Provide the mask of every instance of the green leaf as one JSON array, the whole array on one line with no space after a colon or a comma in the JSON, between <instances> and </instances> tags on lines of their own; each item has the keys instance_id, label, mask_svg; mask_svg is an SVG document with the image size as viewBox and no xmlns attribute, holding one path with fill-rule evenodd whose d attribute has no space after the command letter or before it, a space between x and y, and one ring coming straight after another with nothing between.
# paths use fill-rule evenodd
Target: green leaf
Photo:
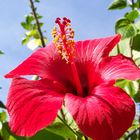
<instances>
[{"instance_id":1,"label":"green leaf","mask_svg":"<svg viewBox=\"0 0 140 140\"><path fill-rule=\"evenodd\" d=\"M25 137L21 137L17 136L11 132L7 122L5 122L4 124L3 122L1 133L4 140L26 140L26 138Z\"/></svg>"},{"instance_id":2,"label":"green leaf","mask_svg":"<svg viewBox=\"0 0 140 140\"><path fill-rule=\"evenodd\" d=\"M135 25L139 30L140 28L140 20L136 22Z\"/></svg>"},{"instance_id":3,"label":"green leaf","mask_svg":"<svg viewBox=\"0 0 140 140\"><path fill-rule=\"evenodd\" d=\"M108 10L113 10L126 8L127 4L126 0L114 0L108 8Z\"/></svg>"},{"instance_id":4,"label":"green leaf","mask_svg":"<svg viewBox=\"0 0 140 140\"><path fill-rule=\"evenodd\" d=\"M132 50L133 56L133 58L136 64L139 65L140 65L140 51Z\"/></svg>"},{"instance_id":5,"label":"green leaf","mask_svg":"<svg viewBox=\"0 0 140 140\"><path fill-rule=\"evenodd\" d=\"M31 24L33 20L34 21L35 20L33 16L34 15L27 15L26 18L26 22L27 24Z\"/></svg>"},{"instance_id":6,"label":"green leaf","mask_svg":"<svg viewBox=\"0 0 140 140\"><path fill-rule=\"evenodd\" d=\"M41 15L37 13L38 14L36 14L38 19L40 19L44 17L42 16Z\"/></svg>"},{"instance_id":7,"label":"green leaf","mask_svg":"<svg viewBox=\"0 0 140 140\"><path fill-rule=\"evenodd\" d=\"M0 55L4 54L0 49Z\"/></svg>"},{"instance_id":8,"label":"green leaf","mask_svg":"<svg viewBox=\"0 0 140 140\"><path fill-rule=\"evenodd\" d=\"M36 136L30 137L29 136L28 140L66 140L64 138L60 136L50 132L51 131L43 130L39 132L35 135Z\"/></svg>"},{"instance_id":9,"label":"green leaf","mask_svg":"<svg viewBox=\"0 0 140 140\"><path fill-rule=\"evenodd\" d=\"M136 81L122 80L117 80L116 84L115 85L121 88L125 91L132 97L133 97L137 94L138 88L138 83Z\"/></svg>"},{"instance_id":10,"label":"green leaf","mask_svg":"<svg viewBox=\"0 0 140 140\"><path fill-rule=\"evenodd\" d=\"M37 30L35 29L33 30L29 30L31 31L26 32L26 36L36 38L34 39L39 39L40 37Z\"/></svg>"},{"instance_id":11,"label":"green leaf","mask_svg":"<svg viewBox=\"0 0 140 140\"><path fill-rule=\"evenodd\" d=\"M4 123L2 124L1 135L4 140L9 140L10 134L7 130L7 127L4 127L8 124L6 123ZM8 128L9 130L9 127Z\"/></svg>"},{"instance_id":12,"label":"green leaf","mask_svg":"<svg viewBox=\"0 0 140 140\"><path fill-rule=\"evenodd\" d=\"M0 108L6 109L6 108L2 101L0 101Z\"/></svg>"},{"instance_id":13,"label":"green leaf","mask_svg":"<svg viewBox=\"0 0 140 140\"><path fill-rule=\"evenodd\" d=\"M30 40L27 44L27 47L32 50L34 50L38 47L42 47L42 44L40 39L34 39ZM45 43L46 45L47 40L48 39L44 38Z\"/></svg>"},{"instance_id":14,"label":"green leaf","mask_svg":"<svg viewBox=\"0 0 140 140\"><path fill-rule=\"evenodd\" d=\"M129 20L125 18L121 18L123 19L119 19L116 23L115 25L115 29L116 33L118 33L122 35L122 39L124 39L132 37L136 35L137 31L137 30L134 24Z\"/></svg>"},{"instance_id":15,"label":"green leaf","mask_svg":"<svg viewBox=\"0 0 140 140\"><path fill-rule=\"evenodd\" d=\"M6 113L7 112L3 111L1 112L0 113L0 121L2 122L6 121L7 115L6 117Z\"/></svg>"},{"instance_id":16,"label":"green leaf","mask_svg":"<svg viewBox=\"0 0 140 140\"><path fill-rule=\"evenodd\" d=\"M26 36L28 37L22 39L22 45L25 45L29 42L30 38L31 37Z\"/></svg>"},{"instance_id":17,"label":"green leaf","mask_svg":"<svg viewBox=\"0 0 140 140\"><path fill-rule=\"evenodd\" d=\"M136 5L137 5L136 8L140 8L140 0L137 0Z\"/></svg>"},{"instance_id":18,"label":"green leaf","mask_svg":"<svg viewBox=\"0 0 140 140\"><path fill-rule=\"evenodd\" d=\"M68 125L74 130L78 132L80 132L79 129L79 128L71 115L66 108L67 107L62 106L61 111L58 112L58 114L61 118L65 117L65 119ZM56 122L60 122L60 120L58 119L56 119Z\"/></svg>"},{"instance_id":19,"label":"green leaf","mask_svg":"<svg viewBox=\"0 0 140 140\"><path fill-rule=\"evenodd\" d=\"M40 24L40 28L41 27L45 24L41 22L38 24Z\"/></svg>"},{"instance_id":20,"label":"green leaf","mask_svg":"<svg viewBox=\"0 0 140 140\"><path fill-rule=\"evenodd\" d=\"M32 50L34 50L38 47L39 47L41 41L39 40L41 39L33 39L31 40L27 43L27 47Z\"/></svg>"},{"instance_id":21,"label":"green leaf","mask_svg":"<svg viewBox=\"0 0 140 140\"><path fill-rule=\"evenodd\" d=\"M133 49L137 51L140 51L140 34L137 34L137 35L133 37L132 48Z\"/></svg>"},{"instance_id":22,"label":"green leaf","mask_svg":"<svg viewBox=\"0 0 140 140\"><path fill-rule=\"evenodd\" d=\"M119 52L128 57L131 57L131 51L130 42L130 38L126 38L128 39L124 39L119 42L118 46L114 47L110 54L110 56L114 56L118 54L118 50L119 48Z\"/></svg>"},{"instance_id":23,"label":"green leaf","mask_svg":"<svg viewBox=\"0 0 140 140\"><path fill-rule=\"evenodd\" d=\"M35 2L39 3L41 1L39 0L35 0Z\"/></svg>"},{"instance_id":24,"label":"green leaf","mask_svg":"<svg viewBox=\"0 0 140 140\"><path fill-rule=\"evenodd\" d=\"M125 15L125 17L129 20L133 22L133 21L139 17L139 11L138 10L134 10L130 12Z\"/></svg>"},{"instance_id":25,"label":"green leaf","mask_svg":"<svg viewBox=\"0 0 140 140\"><path fill-rule=\"evenodd\" d=\"M136 35L136 29L134 25L132 24L129 25L118 29L117 28L117 33L121 34L122 35L122 39L124 39L132 37Z\"/></svg>"},{"instance_id":26,"label":"green leaf","mask_svg":"<svg viewBox=\"0 0 140 140\"><path fill-rule=\"evenodd\" d=\"M71 130L64 124L60 122L54 122L52 125L47 127L46 130L47 130L53 133L61 136L65 138L69 138L75 140L75 136Z\"/></svg>"},{"instance_id":27,"label":"green leaf","mask_svg":"<svg viewBox=\"0 0 140 140\"><path fill-rule=\"evenodd\" d=\"M131 57L131 49L130 42L130 38L128 38L121 40L119 43L119 47L120 53L121 53L126 56L129 57Z\"/></svg>"},{"instance_id":28,"label":"green leaf","mask_svg":"<svg viewBox=\"0 0 140 140\"><path fill-rule=\"evenodd\" d=\"M130 140L139 140L137 134L135 133L131 135Z\"/></svg>"},{"instance_id":29,"label":"green leaf","mask_svg":"<svg viewBox=\"0 0 140 140\"><path fill-rule=\"evenodd\" d=\"M25 22L21 22L21 26L25 29L27 30L31 30L32 29L32 25Z\"/></svg>"},{"instance_id":30,"label":"green leaf","mask_svg":"<svg viewBox=\"0 0 140 140\"><path fill-rule=\"evenodd\" d=\"M118 20L117 20L115 25L115 29L121 28L122 27L127 26L132 23L131 21L126 18L122 18Z\"/></svg>"},{"instance_id":31,"label":"green leaf","mask_svg":"<svg viewBox=\"0 0 140 140\"><path fill-rule=\"evenodd\" d=\"M1 132L2 138L5 140L65 140L64 138L60 136L50 132L46 130L42 130L40 131L35 135L31 137L25 137L17 136L11 132L7 122L5 124L4 122L2 128Z\"/></svg>"}]
</instances>

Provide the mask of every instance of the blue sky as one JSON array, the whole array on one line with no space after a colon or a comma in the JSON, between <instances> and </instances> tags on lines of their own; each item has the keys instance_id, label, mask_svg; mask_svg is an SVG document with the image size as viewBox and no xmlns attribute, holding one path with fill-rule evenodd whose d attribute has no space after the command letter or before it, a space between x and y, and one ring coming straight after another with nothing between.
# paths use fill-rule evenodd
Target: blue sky
<instances>
[{"instance_id":1,"label":"blue sky","mask_svg":"<svg viewBox=\"0 0 140 140\"><path fill-rule=\"evenodd\" d=\"M107 9L108 5L113 1L111 0L74 0L41 0L41 2L38 6L38 12L44 16L43 21L45 24L44 28L47 32L47 36L50 43L51 41L51 29L53 28L56 17L63 17L65 16L71 19L73 28L74 28L76 36L75 35L75 40L81 40L109 36L114 34L114 24L117 19L123 16L125 10L119 11L108 11ZM23 1L15 0L5 0L1 1L0 8L0 19L1 17L0 26L0 50L4 51L6 55L0 56L0 85L2 88L0 91L0 100L6 101L8 90L10 84L10 80L3 77L4 73L5 74L14 68L25 59L33 52L26 47L21 45L21 40L24 35L24 29L20 26L20 22L24 21L24 15L28 14L30 11L28 0L21 0Z\"/></svg>"}]
</instances>

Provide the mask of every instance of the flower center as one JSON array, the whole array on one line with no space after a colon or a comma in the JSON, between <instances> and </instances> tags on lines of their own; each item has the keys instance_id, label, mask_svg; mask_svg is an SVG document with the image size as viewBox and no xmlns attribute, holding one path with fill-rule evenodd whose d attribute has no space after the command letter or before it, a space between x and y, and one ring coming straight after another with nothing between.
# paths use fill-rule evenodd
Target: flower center
<instances>
[{"instance_id":1,"label":"flower center","mask_svg":"<svg viewBox=\"0 0 140 140\"><path fill-rule=\"evenodd\" d=\"M54 43L59 54L61 55L62 59L64 59L68 65L69 62L71 67L71 68L74 78L76 86L77 92L77 93L79 96L83 96L83 91L79 77L77 69L74 61L74 57L76 56L75 46L74 39L74 31L71 27L71 21L65 17L64 17L62 21L60 18L57 18L55 22L57 25L58 23L59 29L56 27L55 26L52 32L53 37L54 39Z\"/></svg>"}]
</instances>

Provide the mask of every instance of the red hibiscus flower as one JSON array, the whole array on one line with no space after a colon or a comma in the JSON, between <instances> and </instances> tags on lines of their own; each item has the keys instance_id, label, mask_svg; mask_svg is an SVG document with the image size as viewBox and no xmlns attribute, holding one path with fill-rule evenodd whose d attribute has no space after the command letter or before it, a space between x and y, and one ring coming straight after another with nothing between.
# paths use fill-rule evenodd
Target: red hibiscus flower
<instances>
[{"instance_id":1,"label":"red hibiscus flower","mask_svg":"<svg viewBox=\"0 0 140 140\"><path fill-rule=\"evenodd\" d=\"M45 48L40 48L16 68L5 76L7 78L13 78L12 81L7 102L7 107L10 117L10 121L9 123L12 130L14 132L18 135L25 136L32 136L38 131L52 123L56 117L58 112L64 103L67 109L73 117L80 129L85 135L97 140L115 140L121 137L126 130L131 126L135 113L135 105L131 98L121 89L115 86L115 79L122 78L133 80L140 78L140 70L131 59L120 54L116 56L109 56L109 53L120 40L120 35L97 39L74 42L73 39L74 33L70 27L70 20L64 18L62 23L59 17L56 21L60 27L60 31L56 28L53 30L54 42ZM24 75L36 75L41 78L38 80L30 80L20 77Z\"/></svg>"}]
</instances>

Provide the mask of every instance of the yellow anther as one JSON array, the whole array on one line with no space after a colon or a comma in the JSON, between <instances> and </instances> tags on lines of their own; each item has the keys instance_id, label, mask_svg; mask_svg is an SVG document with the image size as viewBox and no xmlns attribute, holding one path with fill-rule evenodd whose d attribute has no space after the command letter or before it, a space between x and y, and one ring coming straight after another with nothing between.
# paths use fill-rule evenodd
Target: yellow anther
<instances>
[{"instance_id":1,"label":"yellow anther","mask_svg":"<svg viewBox=\"0 0 140 140\"><path fill-rule=\"evenodd\" d=\"M62 49L62 47L60 44L58 45L57 46L58 49Z\"/></svg>"},{"instance_id":2,"label":"yellow anther","mask_svg":"<svg viewBox=\"0 0 140 140\"><path fill-rule=\"evenodd\" d=\"M66 35L63 35L62 38L64 41L66 39Z\"/></svg>"},{"instance_id":3,"label":"yellow anther","mask_svg":"<svg viewBox=\"0 0 140 140\"><path fill-rule=\"evenodd\" d=\"M62 59L65 59L67 64L69 61L73 61L73 56L75 56L75 44L73 39L74 37L74 32L72 28L69 26L71 26L70 22L71 21L66 18L62 19L64 20L62 22L60 18L59 17L56 21L56 22L59 26L60 28L58 29L55 27L52 32L52 34L54 38L54 43L58 51L59 54L60 52Z\"/></svg>"},{"instance_id":4,"label":"yellow anther","mask_svg":"<svg viewBox=\"0 0 140 140\"><path fill-rule=\"evenodd\" d=\"M55 26L52 31L52 35L56 35L57 31Z\"/></svg>"},{"instance_id":5,"label":"yellow anther","mask_svg":"<svg viewBox=\"0 0 140 140\"><path fill-rule=\"evenodd\" d=\"M60 35L56 36L54 39L54 43L56 44L60 38Z\"/></svg>"}]
</instances>

